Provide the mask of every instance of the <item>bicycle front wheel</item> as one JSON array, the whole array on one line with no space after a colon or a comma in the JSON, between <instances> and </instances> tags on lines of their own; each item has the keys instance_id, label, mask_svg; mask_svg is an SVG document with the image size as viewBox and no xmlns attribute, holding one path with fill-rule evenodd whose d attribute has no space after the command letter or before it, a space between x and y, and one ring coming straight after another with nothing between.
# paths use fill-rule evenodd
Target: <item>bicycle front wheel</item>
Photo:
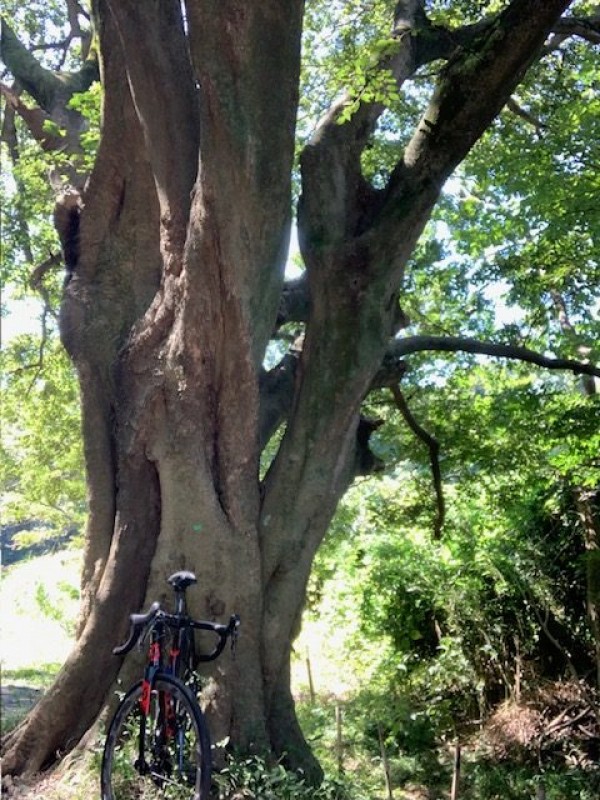
<instances>
[{"instance_id":1,"label":"bicycle front wheel","mask_svg":"<svg viewBox=\"0 0 600 800\"><path fill-rule=\"evenodd\" d=\"M130 689L121 702L109 726L103 755L101 775L102 800L204 800L208 800L211 780L210 745L208 730L201 711L195 699L181 681L169 675L160 673L155 679L149 698L142 701L144 685L141 681Z\"/></svg>"}]
</instances>

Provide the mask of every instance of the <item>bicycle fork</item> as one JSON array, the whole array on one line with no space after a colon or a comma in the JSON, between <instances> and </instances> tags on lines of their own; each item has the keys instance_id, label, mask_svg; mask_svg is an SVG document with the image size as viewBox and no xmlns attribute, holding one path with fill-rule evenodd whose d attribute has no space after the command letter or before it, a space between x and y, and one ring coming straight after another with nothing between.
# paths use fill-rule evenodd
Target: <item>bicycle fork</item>
<instances>
[{"instance_id":1,"label":"bicycle fork","mask_svg":"<svg viewBox=\"0 0 600 800\"><path fill-rule=\"evenodd\" d=\"M150 714L154 681L156 675L160 668L161 657L160 646L153 633L153 638L150 644L149 655L142 682L142 693L139 701L140 709L140 725L138 741L138 757L134 766L141 775L152 773L152 768L146 759L146 733L147 721ZM153 738L160 735L160 730L163 726L161 719L163 710L159 707L159 711L157 715L157 730L152 732ZM153 752L159 744L157 741L153 741Z\"/></svg>"}]
</instances>

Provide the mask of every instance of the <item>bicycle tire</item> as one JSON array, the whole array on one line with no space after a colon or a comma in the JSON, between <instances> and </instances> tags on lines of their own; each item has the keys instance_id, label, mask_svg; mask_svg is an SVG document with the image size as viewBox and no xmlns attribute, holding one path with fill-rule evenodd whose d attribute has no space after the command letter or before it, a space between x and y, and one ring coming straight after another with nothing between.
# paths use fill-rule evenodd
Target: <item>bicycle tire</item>
<instances>
[{"instance_id":1,"label":"bicycle tire","mask_svg":"<svg viewBox=\"0 0 600 800\"><path fill-rule=\"evenodd\" d=\"M139 681L124 696L115 713L108 729L102 760L101 777L101 800L204 800L208 800L211 783L210 737L204 717L194 697L179 679L164 673L157 673L151 691L149 712L144 716L141 706L143 682Z\"/></svg>"}]
</instances>

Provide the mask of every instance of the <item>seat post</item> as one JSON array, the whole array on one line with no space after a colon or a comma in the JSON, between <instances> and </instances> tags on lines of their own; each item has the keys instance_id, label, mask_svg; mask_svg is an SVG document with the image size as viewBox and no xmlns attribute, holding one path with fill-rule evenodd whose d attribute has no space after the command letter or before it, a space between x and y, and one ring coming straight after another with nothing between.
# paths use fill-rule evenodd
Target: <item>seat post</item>
<instances>
[{"instance_id":1,"label":"seat post","mask_svg":"<svg viewBox=\"0 0 600 800\"><path fill-rule=\"evenodd\" d=\"M176 615L187 615L186 592L187 587L197 582L196 576L191 571L181 571L173 574L167 579L168 583L173 587L176 597Z\"/></svg>"},{"instance_id":2,"label":"seat post","mask_svg":"<svg viewBox=\"0 0 600 800\"><path fill-rule=\"evenodd\" d=\"M175 603L175 614L179 616L183 616L187 614L186 592L185 588L181 589L175 589L176 602Z\"/></svg>"}]
</instances>

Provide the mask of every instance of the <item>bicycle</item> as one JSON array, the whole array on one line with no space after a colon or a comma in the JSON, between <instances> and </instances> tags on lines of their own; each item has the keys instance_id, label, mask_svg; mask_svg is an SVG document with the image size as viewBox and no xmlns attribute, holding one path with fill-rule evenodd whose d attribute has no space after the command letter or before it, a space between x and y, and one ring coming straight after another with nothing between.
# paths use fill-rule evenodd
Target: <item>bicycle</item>
<instances>
[{"instance_id":1,"label":"bicycle","mask_svg":"<svg viewBox=\"0 0 600 800\"><path fill-rule=\"evenodd\" d=\"M238 634L239 616L232 615L227 625L192 619L187 613L186 589L198 581L192 572L180 571L167 578L175 593L175 614L169 614L155 601L146 613L130 615L130 634L125 643L113 649L114 655L125 655L149 636L150 644L143 678L131 687L122 698L109 725L103 753L101 772L101 800L208 800L211 783L211 745L209 731L196 697L197 691L195 672L198 663L214 660L221 654L229 637L234 650ZM195 630L209 631L219 637L216 646L209 654L197 654L195 646Z\"/></svg>"}]
</instances>

